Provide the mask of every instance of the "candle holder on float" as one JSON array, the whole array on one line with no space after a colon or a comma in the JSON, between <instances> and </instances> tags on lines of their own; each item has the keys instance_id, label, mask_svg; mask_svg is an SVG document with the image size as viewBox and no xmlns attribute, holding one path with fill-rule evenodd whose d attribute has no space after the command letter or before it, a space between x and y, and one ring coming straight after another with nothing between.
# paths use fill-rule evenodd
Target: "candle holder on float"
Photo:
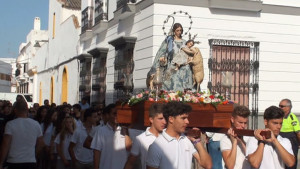
<instances>
[{"instance_id":1,"label":"candle holder on float","mask_svg":"<svg viewBox=\"0 0 300 169\"><path fill-rule=\"evenodd\" d=\"M155 101L158 101L159 99L159 92L162 86L162 73L158 67L156 70L156 72L153 79L153 84L155 88L156 92L156 96Z\"/></svg>"}]
</instances>

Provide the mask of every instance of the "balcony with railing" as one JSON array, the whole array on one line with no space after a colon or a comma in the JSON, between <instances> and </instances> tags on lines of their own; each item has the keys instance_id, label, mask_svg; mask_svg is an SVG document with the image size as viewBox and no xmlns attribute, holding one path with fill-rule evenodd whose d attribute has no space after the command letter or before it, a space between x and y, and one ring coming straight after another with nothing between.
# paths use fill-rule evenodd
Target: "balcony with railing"
<instances>
[{"instance_id":1,"label":"balcony with railing","mask_svg":"<svg viewBox=\"0 0 300 169\"><path fill-rule=\"evenodd\" d=\"M114 13L114 18L118 19L122 19L126 18L135 13L136 9L135 10L135 5L137 1L138 0L117 0L117 9Z\"/></svg>"},{"instance_id":2,"label":"balcony with railing","mask_svg":"<svg viewBox=\"0 0 300 169\"><path fill-rule=\"evenodd\" d=\"M95 12L95 17L94 19L95 23L93 28L93 32L96 33L100 33L108 28L108 21L107 23L108 16L107 12L108 10L107 3L108 5L107 0L95 0L95 9L94 14Z\"/></svg>"},{"instance_id":3,"label":"balcony with railing","mask_svg":"<svg viewBox=\"0 0 300 169\"><path fill-rule=\"evenodd\" d=\"M91 6L89 6L83 10L82 13L81 26L82 24L81 31L81 40L85 41L86 40L92 37L92 31L91 31L93 24L93 7Z\"/></svg>"}]
</instances>

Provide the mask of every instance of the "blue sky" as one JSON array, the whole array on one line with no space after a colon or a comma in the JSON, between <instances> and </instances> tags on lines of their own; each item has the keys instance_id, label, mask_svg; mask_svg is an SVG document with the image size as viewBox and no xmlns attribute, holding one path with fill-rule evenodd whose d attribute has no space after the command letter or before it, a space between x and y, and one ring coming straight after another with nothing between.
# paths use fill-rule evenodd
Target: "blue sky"
<instances>
[{"instance_id":1,"label":"blue sky","mask_svg":"<svg viewBox=\"0 0 300 169\"><path fill-rule=\"evenodd\" d=\"M46 30L48 23L48 10L49 0L6 0L1 2L0 11L0 58L6 58L11 57L16 58L18 55L18 48L21 43L26 41L26 37L27 35L33 27L33 22L35 17L41 17L41 29Z\"/></svg>"}]
</instances>

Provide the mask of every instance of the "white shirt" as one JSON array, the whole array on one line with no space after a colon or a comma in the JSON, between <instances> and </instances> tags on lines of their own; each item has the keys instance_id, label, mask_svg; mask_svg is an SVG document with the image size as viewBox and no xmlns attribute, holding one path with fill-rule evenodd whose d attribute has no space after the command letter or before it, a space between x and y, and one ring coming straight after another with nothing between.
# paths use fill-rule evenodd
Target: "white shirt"
<instances>
[{"instance_id":1,"label":"white shirt","mask_svg":"<svg viewBox=\"0 0 300 169\"><path fill-rule=\"evenodd\" d=\"M53 132L54 126L53 128L53 123L50 123L45 132L44 131L44 123L42 123L41 126L43 134L43 139L46 145L49 146L50 146L51 140L52 134L53 136Z\"/></svg>"},{"instance_id":2,"label":"white shirt","mask_svg":"<svg viewBox=\"0 0 300 169\"><path fill-rule=\"evenodd\" d=\"M237 145L236 161L235 164L234 169L249 169L250 167L250 165L247 160L244 153L243 154L242 147L242 146L239 141ZM230 139L227 135L224 135L221 140L220 142L220 146L221 152L232 149L232 143ZM244 141L249 139L249 137L243 137L243 139ZM226 168L226 166L223 167Z\"/></svg>"},{"instance_id":3,"label":"white shirt","mask_svg":"<svg viewBox=\"0 0 300 169\"><path fill-rule=\"evenodd\" d=\"M79 119L74 121L76 122L76 127L77 128L83 125L82 121Z\"/></svg>"},{"instance_id":4,"label":"white shirt","mask_svg":"<svg viewBox=\"0 0 300 169\"><path fill-rule=\"evenodd\" d=\"M89 163L93 162L93 150L88 149L84 147L83 148L83 144L88 135L88 134L92 133L94 129L94 127L92 127L92 130L88 133L84 125L82 125L77 128L76 128L72 137L71 138L71 142L75 143L77 145L74 147L74 151L76 159L82 163L86 164Z\"/></svg>"},{"instance_id":5,"label":"white shirt","mask_svg":"<svg viewBox=\"0 0 300 169\"><path fill-rule=\"evenodd\" d=\"M84 105L81 103L78 104L81 106L81 110L85 110L89 108L90 107L88 103L84 104Z\"/></svg>"},{"instance_id":6,"label":"white shirt","mask_svg":"<svg viewBox=\"0 0 300 169\"><path fill-rule=\"evenodd\" d=\"M191 167L192 162L193 154L197 152L190 140L184 135L180 136L181 137L177 140L176 138L172 137L165 132L165 129L160 136L156 139L150 146L148 151L146 165L152 167L162 169L190 169Z\"/></svg>"},{"instance_id":7,"label":"white shirt","mask_svg":"<svg viewBox=\"0 0 300 169\"><path fill-rule=\"evenodd\" d=\"M277 150L273 148L272 144L270 143L266 143L264 147L263 158L260 165L259 169L284 169L285 167L283 161L278 154ZM258 146L258 140L253 137L249 139L246 146L246 156L255 152ZM279 134L277 137L278 142L291 154L293 155L292 147L290 141L286 138L282 138Z\"/></svg>"},{"instance_id":8,"label":"white shirt","mask_svg":"<svg viewBox=\"0 0 300 169\"><path fill-rule=\"evenodd\" d=\"M100 127L99 127L93 139L91 144L91 148L97 150L101 151L100 165L99 168L104 169L120 169L124 168L126 161L127 161L128 153L126 150L125 143L125 136L121 135L120 130L121 132L121 127L117 127L116 131L114 131L112 127L108 124L104 125L106 126Z\"/></svg>"},{"instance_id":9,"label":"white shirt","mask_svg":"<svg viewBox=\"0 0 300 169\"><path fill-rule=\"evenodd\" d=\"M156 137L155 135L154 135L149 131L150 127L148 127L145 132L144 132L136 137L135 142L134 140L133 145L131 149L131 154L134 156L140 156L141 159L142 169L146 169L146 167L147 153L150 145L155 141Z\"/></svg>"},{"instance_id":10,"label":"white shirt","mask_svg":"<svg viewBox=\"0 0 300 169\"><path fill-rule=\"evenodd\" d=\"M210 139L211 137L212 141L220 141L225 134L220 133L206 132L206 134Z\"/></svg>"},{"instance_id":11,"label":"white shirt","mask_svg":"<svg viewBox=\"0 0 300 169\"><path fill-rule=\"evenodd\" d=\"M35 149L37 138L41 137L42 135L42 131L39 123L29 118L18 118L8 122L7 123L5 127L5 134L11 135L12 137L10 148L8 153L7 162L12 163L34 163L36 162L35 153Z\"/></svg>"},{"instance_id":12,"label":"white shirt","mask_svg":"<svg viewBox=\"0 0 300 169\"><path fill-rule=\"evenodd\" d=\"M67 160L71 160L70 153L69 155L68 149L72 136L71 134L66 133L63 143L63 148L62 153L63 151L64 156ZM56 137L54 142L59 146L60 142L61 142L60 137L60 132ZM60 159L61 159L59 156L57 157Z\"/></svg>"}]
</instances>

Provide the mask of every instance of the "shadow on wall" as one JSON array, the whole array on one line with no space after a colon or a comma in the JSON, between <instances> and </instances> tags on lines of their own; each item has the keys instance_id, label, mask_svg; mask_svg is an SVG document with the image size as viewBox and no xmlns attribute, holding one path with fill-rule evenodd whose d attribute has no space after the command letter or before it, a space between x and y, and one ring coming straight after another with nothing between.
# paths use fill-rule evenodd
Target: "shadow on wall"
<instances>
[{"instance_id":1,"label":"shadow on wall","mask_svg":"<svg viewBox=\"0 0 300 169\"><path fill-rule=\"evenodd\" d=\"M250 11L233 10L231 9L222 9L210 8L210 10L211 14L218 15L224 15L239 16L254 17L260 17L260 12Z\"/></svg>"},{"instance_id":2,"label":"shadow on wall","mask_svg":"<svg viewBox=\"0 0 300 169\"><path fill-rule=\"evenodd\" d=\"M118 30L118 34L122 33L123 31L125 34L125 36L130 36L131 32L132 34L132 30L134 23L134 17L131 16L123 20L119 20Z\"/></svg>"},{"instance_id":3,"label":"shadow on wall","mask_svg":"<svg viewBox=\"0 0 300 169\"><path fill-rule=\"evenodd\" d=\"M96 40L96 45L100 43L105 41L107 32L107 29L102 32L98 34L97 33ZM100 46L103 47L105 46Z\"/></svg>"}]
</instances>

